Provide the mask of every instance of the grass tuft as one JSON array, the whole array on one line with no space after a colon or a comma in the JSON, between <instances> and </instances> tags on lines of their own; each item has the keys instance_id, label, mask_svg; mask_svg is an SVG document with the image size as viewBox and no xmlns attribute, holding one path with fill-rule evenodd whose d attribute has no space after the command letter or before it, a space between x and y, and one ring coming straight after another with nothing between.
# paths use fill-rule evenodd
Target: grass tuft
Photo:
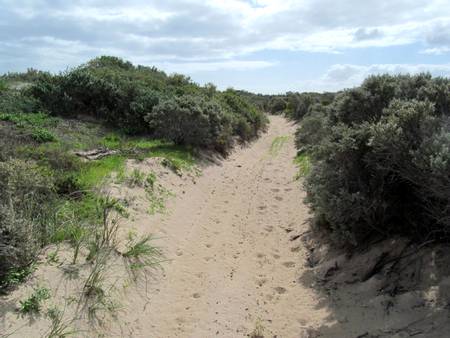
<instances>
[{"instance_id":1,"label":"grass tuft","mask_svg":"<svg viewBox=\"0 0 450 338\"><path fill-rule=\"evenodd\" d=\"M296 180L306 176L310 173L311 169L311 162L310 157L306 154L300 154L294 159L294 163L298 166L298 172L295 177Z\"/></svg>"},{"instance_id":2,"label":"grass tuft","mask_svg":"<svg viewBox=\"0 0 450 338\"><path fill-rule=\"evenodd\" d=\"M290 137L291 136L278 136L273 140L269 151L270 155L275 156L277 156L285 144L289 141Z\"/></svg>"}]
</instances>

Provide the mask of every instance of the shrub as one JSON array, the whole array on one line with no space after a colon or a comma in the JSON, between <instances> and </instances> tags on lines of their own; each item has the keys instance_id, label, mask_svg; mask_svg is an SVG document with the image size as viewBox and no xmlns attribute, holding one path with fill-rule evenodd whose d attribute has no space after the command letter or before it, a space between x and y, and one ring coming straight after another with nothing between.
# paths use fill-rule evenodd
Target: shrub
<instances>
[{"instance_id":1,"label":"shrub","mask_svg":"<svg viewBox=\"0 0 450 338\"><path fill-rule=\"evenodd\" d=\"M305 183L309 202L315 214L316 225L328 230L337 242L361 246L369 237L399 234L418 239L430 239L444 241L450 239L450 143L450 121L449 110L450 80L434 79L427 74L415 76L380 76L368 78L361 87L346 91L338 95L332 105L327 108L313 112L304 119L298 133L297 144L312 157L313 167Z\"/></svg>"},{"instance_id":2,"label":"shrub","mask_svg":"<svg viewBox=\"0 0 450 338\"><path fill-rule=\"evenodd\" d=\"M211 147L220 151L224 151L229 147L231 140L230 121L217 103L192 96L182 96L166 100L162 102L153 109L151 113L147 114L146 119L155 136L169 140L180 145L188 145L196 147Z\"/></svg>"},{"instance_id":3,"label":"shrub","mask_svg":"<svg viewBox=\"0 0 450 338\"><path fill-rule=\"evenodd\" d=\"M271 99L268 104L268 109L271 114L279 114L283 113L286 109L286 102L283 98L279 97L275 97Z\"/></svg>"},{"instance_id":4,"label":"shrub","mask_svg":"<svg viewBox=\"0 0 450 338\"><path fill-rule=\"evenodd\" d=\"M287 95L286 114L289 117L295 120L299 120L305 116L309 111L310 107L316 102L315 98L311 94L305 93L300 94L296 93L288 93Z\"/></svg>"},{"instance_id":5,"label":"shrub","mask_svg":"<svg viewBox=\"0 0 450 338\"><path fill-rule=\"evenodd\" d=\"M241 138L242 141L247 141L257 136L259 131L265 129L268 122L267 117L263 114L254 106L247 101L235 91L231 89L229 89L219 95L218 98L225 110L232 118L233 133Z\"/></svg>"},{"instance_id":6,"label":"shrub","mask_svg":"<svg viewBox=\"0 0 450 338\"><path fill-rule=\"evenodd\" d=\"M3 91L4 93L8 88L8 87L5 81L1 79L0 80L0 95Z\"/></svg>"},{"instance_id":7,"label":"shrub","mask_svg":"<svg viewBox=\"0 0 450 338\"><path fill-rule=\"evenodd\" d=\"M177 138L177 143L183 143L195 146L215 148L222 151L230 146L231 135L238 135L244 142L256 136L260 130L266 126L267 120L264 115L239 92L230 89L221 93L211 86L202 87L193 82L190 78L180 74L168 76L155 68L140 66L135 67L129 62L113 57L100 57L70 71L56 75L41 72L28 91L32 96L38 100L42 108L54 115L70 116L91 115L121 129L130 135L140 133L161 135L161 120L152 122L151 114L160 114L162 109L183 108L183 116L195 116L200 111L203 118L197 116L195 121L203 125L193 128L193 132L185 131L186 135L181 136L182 131L180 125L177 137L174 133L175 127L168 126L172 134L163 136L169 139ZM210 134L208 140L193 140L197 132L198 137ZM205 129L205 122L208 126L208 132L199 134L198 132ZM191 135L190 139L183 140L187 134ZM194 109L188 115L185 111L190 109ZM213 137L213 143L208 143ZM182 123L187 126L186 120Z\"/></svg>"},{"instance_id":8,"label":"shrub","mask_svg":"<svg viewBox=\"0 0 450 338\"><path fill-rule=\"evenodd\" d=\"M0 113L8 114L21 113L31 113L37 111L40 107L39 102L25 91L11 90L6 88L0 90Z\"/></svg>"},{"instance_id":9,"label":"shrub","mask_svg":"<svg viewBox=\"0 0 450 338\"><path fill-rule=\"evenodd\" d=\"M312 111L310 112L302 119L295 136L296 145L300 152L309 152L313 151L316 146L327 136L326 123L327 116L325 111L325 107L319 104L317 104L312 107Z\"/></svg>"},{"instance_id":10,"label":"shrub","mask_svg":"<svg viewBox=\"0 0 450 338\"><path fill-rule=\"evenodd\" d=\"M33 163L19 160L11 160L7 162L0 162L0 280L4 279L10 270L19 267L29 265L42 245L47 243L51 225L52 210L51 205L55 197L52 177L45 171Z\"/></svg>"}]
</instances>

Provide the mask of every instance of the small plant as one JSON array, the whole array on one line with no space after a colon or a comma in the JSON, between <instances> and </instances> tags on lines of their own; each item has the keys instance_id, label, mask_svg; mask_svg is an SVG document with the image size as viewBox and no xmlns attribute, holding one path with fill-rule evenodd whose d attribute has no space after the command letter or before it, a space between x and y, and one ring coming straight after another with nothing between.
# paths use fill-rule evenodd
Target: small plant
<instances>
[{"instance_id":1,"label":"small plant","mask_svg":"<svg viewBox=\"0 0 450 338\"><path fill-rule=\"evenodd\" d=\"M182 171L182 164L177 161L173 159L165 158L164 158L161 163L163 166L169 169L179 176L181 176Z\"/></svg>"},{"instance_id":2,"label":"small plant","mask_svg":"<svg viewBox=\"0 0 450 338\"><path fill-rule=\"evenodd\" d=\"M277 136L273 141L270 148L270 155L275 156L277 156L280 151L284 145L284 144L288 142L290 138L289 136Z\"/></svg>"},{"instance_id":3,"label":"small plant","mask_svg":"<svg viewBox=\"0 0 450 338\"><path fill-rule=\"evenodd\" d=\"M109 253L105 250L102 252L97 252L95 259L92 266L91 272L86 280L83 288L85 296L89 298L98 298L103 296L105 292L103 288L104 276L106 266Z\"/></svg>"},{"instance_id":4,"label":"small plant","mask_svg":"<svg viewBox=\"0 0 450 338\"><path fill-rule=\"evenodd\" d=\"M174 194L165 188L161 186L158 186L160 187L149 189L148 187L147 191L147 195L150 202L149 213L149 214L153 215L157 213L160 213L164 212L166 203L169 197L174 195Z\"/></svg>"},{"instance_id":5,"label":"small plant","mask_svg":"<svg viewBox=\"0 0 450 338\"><path fill-rule=\"evenodd\" d=\"M48 338L62 338L67 337L76 333L77 332L73 330L69 327L70 321L68 322L64 321L64 313L56 307L51 307L47 312L47 316L51 321L51 326L47 335Z\"/></svg>"},{"instance_id":6,"label":"small plant","mask_svg":"<svg viewBox=\"0 0 450 338\"><path fill-rule=\"evenodd\" d=\"M120 136L119 136L115 134L111 134L109 135L108 135L102 139L101 144L105 147L109 149L115 149L119 148L122 142L123 142Z\"/></svg>"},{"instance_id":7,"label":"small plant","mask_svg":"<svg viewBox=\"0 0 450 338\"><path fill-rule=\"evenodd\" d=\"M150 268L159 266L162 258L162 253L160 249L150 244L153 239L151 235L147 235L137 239L137 235L133 232L128 233L128 240L126 244L127 250L121 255L128 260L130 269L133 274L136 278L135 272L139 270L150 267Z\"/></svg>"},{"instance_id":8,"label":"small plant","mask_svg":"<svg viewBox=\"0 0 450 338\"><path fill-rule=\"evenodd\" d=\"M41 303L46 300L47 300L51 297L50 290L47 288L42 287L35 289L31 296L28 298L19 302L19 312L23 314L38 313L39 313L42 305Z\"/></svg>"},{"instance_id":9,"label":"small plant","mask_svg":"<svg viewBox=\"0 0 450 338\"><path fill-rule=\"evenodd\" d=\"M2 281L0 283L0 290L2 290L7 289L7 288L16 286L21 283L25 281L35 270L36 269L35 264L31 264L31 265L23 267L12 268L6 275Z\"/></svg>"},{"instance_id":10,"label":"small plant","mask_svg":"<svg viewBox=\"0 0 450 338\"><path fill-rule=\"evenodd\" d=\"M58 252L56 249L55 251L49 252L47 255L46 259L49 264L55 264L59 262L59 259Z\"/></svg>"},{"instance_id":11,"label":"small plant","mask_svg":"<svg viewBox=\"0 0 450 338\"><path fill-rule=\"evenodd\" d=\"M133 170L130 175L130 176L127 177L126 181L128 186L132 188L135 187L143 187L145 182L145 174L140 171L137 169L133 169Z\"/></svg>"},{"instance_id":12,"label":"small plant","mask_svg":"<svg viewBox=\"0 0 450 338\"><path fill-rule=\"evenodd\" d=\"M250 338L264 338L264 330L265 330L263 325L262 324L260 319L259 319L256 321L255 328L250 334Z\"/></svg>"},{"instance_id":13,"label":"small plant","mask_svg":"<svg viewBox=\"0 0 450 338\"><path fill-rule=\"evenodd\" d=\"M31 136L36 142L43 143L48 142L52 142L57 140L55 136L48 130L44 128L36 128L32 131Z\"/></svg>"},{"instance_id":14,"label":"small plant","mask_svg":"<svg viewBox=\"0 0 450 338\"><path fill-rule=\"evenodd\" d=\"M311 162L309 156L306 154L300 154L294 159L294 163L298 166L298 172L295 177L296 181L297 180L308 175L311 170Z\"/></svg>"},{"instance_id":15,"label":"small plant","mask_svg":"<svg viewBox=\"0 0 450 338\"><path fill-rule=\"evenodd\" d=\"M87 228L82 225L73 225L68 229L70 236L70 241L74 249L72 264L76 264L76 263L82 243L84 242L87 236Z\"/></svg>"},{"instance_id":16,"label":"small plant","mask_svg":"<svg viewBox=\"0 0 450 338\"><path fill-rule=\"evenodd\" d=\"M101 249L101 251L97 252L94 261L93 259L91 270L84 284L82 296L79 301L79 304L84 304L83 308L87 310L88 316L92 323L97 324L101 322L101 320L98 315L98 311L107 311L111 313L115 313L121 305L114 301L111 296L111 293L114 288L114 283L108 286L106 283L107 279L107 274L109 261L115 251L111 248L106 247Z\"/></svg>"},{"instance_id":17,"label":"small plant","mask_svg":"<svg viewBox=\"0 0 450 338\"><path fill-rule=\"evenodd\" d=\"M154 189L157 178L155 174L155 173L152 172L148 174L145 181L147 187L153 190Z\"/></svg>"},{"instance_id":18,"label":"small plant","mask_svg":"<svg viewBox=\"0 0 450 338\"><path fill-rule=\"evenodd\" d=\"M121 217L128 217L128 214L124 205L118 200L108 196L98 197L94 200L96 211L98 217L95 221L95 226L91 231L91 235L88 244L89 253L86 259L89 261L93 261L97 255L104 251L104 249L108 249L115 248L117 243L117 234L119 227L119 221Z\"/></svg>"}]
</instances>

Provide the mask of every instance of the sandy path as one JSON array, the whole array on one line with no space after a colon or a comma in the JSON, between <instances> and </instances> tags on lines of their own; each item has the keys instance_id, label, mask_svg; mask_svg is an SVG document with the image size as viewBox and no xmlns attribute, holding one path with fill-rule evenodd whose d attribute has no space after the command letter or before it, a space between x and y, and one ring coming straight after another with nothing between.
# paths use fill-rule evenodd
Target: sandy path
<instances>
[{"instance_id":1,"label":"sandy path","mask_svg":"<svg viewBox=\"0 0 450 338\"><path fill-rule=\"evenodd\" d=\"M304 267L305 254L300 246L300 241L290 241L291 235L306 230L307 209L302 203L303 195L299 182L294 180L296 169L292 161L295 154L293 139L294 126L282 117L271 117L271 124L267 133L247 148L238 150L221 165L206 168L196 184L186 190L182 198L178 198L170 213L157 227L171 262L165 264L164 275L153 289L144 310L139 309L137 301L127 321L133 328L132 335L146 337L237 337L249 335L257 326L264 328L264 337L304 337L308 328L323 322L327 314L323 310L315 309L318 299L313 290L305 288L298 280ZM277 152L271 151L271 146L276 137L285 137L286 141ZM141 224L141 228L156 227L149 224Z\"/></svg>"}]
</instances>

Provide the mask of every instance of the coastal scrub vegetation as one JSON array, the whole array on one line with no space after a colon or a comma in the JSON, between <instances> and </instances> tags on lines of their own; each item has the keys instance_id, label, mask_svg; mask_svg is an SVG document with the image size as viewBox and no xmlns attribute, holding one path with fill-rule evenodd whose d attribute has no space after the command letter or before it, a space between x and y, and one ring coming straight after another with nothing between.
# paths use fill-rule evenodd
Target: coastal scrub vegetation
<instances>
[{"instance_id":1,"label":"coastal scrub vegetation","mask_svg":"<svg viewBox=\"0 0 450 338\"><path fill-rule=\"evenodd\" d=\"M313 104L302 117L296 139L300 155L310 157L312 164L305 181L307 200L314 213L314 224L318 228L326 231L336 243L352 246L361 246L371 239L400 235L422 241L449 241L450 234L450 79L435 77L428 74L414 75L403 75L396 76L384 75L368 77L361 86L338 93L332 102L325 104ZM310 103L308 99L300 107Z\"/></svg>"}]
</instances>

